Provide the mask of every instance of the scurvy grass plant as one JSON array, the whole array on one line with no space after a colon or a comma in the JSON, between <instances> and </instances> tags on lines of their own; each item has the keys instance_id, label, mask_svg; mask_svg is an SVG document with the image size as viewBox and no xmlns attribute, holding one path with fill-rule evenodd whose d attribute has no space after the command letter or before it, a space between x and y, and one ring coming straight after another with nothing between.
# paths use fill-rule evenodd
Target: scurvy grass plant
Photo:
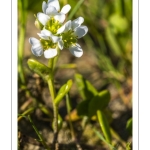
<instances>
[{"instance_id":1,"label":"scurvy grass plant","mask_svg":"<svg viewBox=\"0 0 150 150\"><path fill-rule=\"evenodd\" d=\"M61 128L61 114L59 114L58 109L60 103L66 96L66 103L68 111L68 114L70 114L69 103L70 99L68 94L72 86L73 82L71 79L66 82L66 84L62 85L57 93L54 82L55 76L55 69L57 61L63 49L69 50L72 55L76 57L80 57L83 55L83 51L82 47L78 43L78 39L79 39L86 35L88 31L88 26L82 25L85 19L81 16L73 20L67 20L66 16L72 7L68 4L60 9L60 5L58 0L48 0L47 4L45 1L42 4L42 12L37 13L35 23L36 27L41 30L40 33L37 33L39 37L38 39L31 37L29 38L29 42L31 45L31 51L35 56L39 57L43 55L48 60L48 64L46 65L34 59L28 59L27 63L30 69L35 73L42 77L43 79L48 85L49 90L53 105L53 121L52 126L54 134L53 142L51 147L47 144L42 136L39 132L36 126L33 122L30 116L27 117L39 138L39 141L45 149L49 150L52 149L59 150L63 149L61 143L59 143L58 138L59 129ZM112 144L111 129L109 126L109 123L106 117L104 109L106 108L110 100L110 94L108 90L101 91L97 91L94 86L81 75L79 74L75 74L75 81L77 85L80 89L79 91L83 101L79 103L77 107L78 115L90 119L94 116L96 116L101 129L102 130L102 134L95 129L92 129L102 141L111 149L117 150ZM72 124L70 119L70 127L72 131L72 135L75 141L76 145L76 149L82 150L82 146L76 140L75 135ZM18 121L23 115L25 118L28 113L33 111L33 108L31 108L19 116ZM73 149L73 146L68 149Z\"/></svg>"},{"instance_id":2,"label":"scurvy grass plant","mask_svg":"<svg viewBox=\"0 0 150 150\"><path fill-rule=\"evenodd\" d=\"M81 46L77 43L77 39L78 39L82 37L88 32L88 28L85 26L80 25L83 23L84 19L80 17L72 21L70 19L68 22L64 23L65 19L65 14L70 10L71 6L69 5L64 6L60 12L59 13L60 8L59 1L57 0L48 0L48 2L47 3L43 2L42 7L44 13L38 13L37 15L38 27L42 25L41 29L41 33L38 33L38 34L40 38L39 40L35 38L31 37L29 40L30 44L32 45L31 49L32 53L36 56L40 56L44 53L45 58L50 60L49 61L48 67L43 64L35 60L31 59L28 60L28 65L31 70L40 75L44 78L48 84L49 90L52 98L54 114L54 143L56 143L55 147L58 149L58 143L57 139L58 133L58 106L63 97L68 93L70 89L72 84L72 80L69 80L65 85L61 87L57 95L55 90L54 83L54 76L53 69L55 66L56 61L54 60L61 54L60 52L64 47L69 49L72 54L77 57L81 57L83 53Z\"/></svg>"}]
</instances>

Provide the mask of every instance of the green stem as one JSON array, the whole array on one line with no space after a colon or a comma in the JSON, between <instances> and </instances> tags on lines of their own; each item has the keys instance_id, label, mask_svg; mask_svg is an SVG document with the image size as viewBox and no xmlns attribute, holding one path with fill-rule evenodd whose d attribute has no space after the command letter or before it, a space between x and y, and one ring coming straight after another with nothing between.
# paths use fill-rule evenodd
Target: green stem
<instances>
[{"instance_id":1,"label":"green stem","mask_svg":"<svg viewBox=\"0 0 150 150\"><path fill-rule=\"evenodd\" d=\"M52 100L53 105L54 117L53 119L54 123L54 138L53 142L57 145L58 130L58 108L56 104L55 106L54 100L56 96L55 88L54 87L54 83L53 79L49 78L47 82L48 82L48 85Z\"/></svg>"},{"instance_id":2,"label":"green stem","mask_svg":"<svg viewBox=\"0 0 150 150\"><path fill-rule=\"evenodd\" d=\"M42 136L39 132L32 120L29 114L28 117L28 118L33 128L38 136L40 140L40 141L44 147L45 148L47 149L45 150L50 150L50 149L45 142L43 137Z\"/></svg>"},{"instance_id":3,"label":"green stem","mask_svg":"<svg viewBox=\"0 0 150 150\"><path fill-rule=\"evenodd\" d=\"M54 76L55 68L60 52L59 48L57 48L57 53L58 53L56 57L49 59L48 66L51 70L50 75L49 73L49 77L47 81L48 85L52 100L53 106L54 117L53 119L54 135L53 143L55 143L55 150L58 150L59 149L59 145L57 140L58 136L58 107L59 106L55 105L54 100L56 96L56 93L54 85Z\"/></svg>"},{"instance_id":4,"label":"green stem","mask_svg":"<svg viewBox=\"0 0 150 150\"><path fill-rule=\"evenodd\" d=\"M48 81L47 79L48 85L50 92L52 100L52 102L53 102L56 96L55 88L54 87L54 83L53 79L49 78Z\"/></svg>"},{"instance_id":5,"label":"green stem","mask_svg":"<svg viewBox=\"0 0 150 150\"><path fill-rule=\"evenodd\" d=\"M105 116L101 110L98 110L97 113L98 120L103 133L107 142L110 143L111 143L111 135L109 125L107 120Z\"/></svg>"},{"instance_id":6,"label":"green stem","mask_svg":"<svg viewBox=\"0 0 150 150\"><path fill-rule=\"evenodd\" d=\"M23 27L21 27L20 32L19 38L19 42L18 57L18 71L20 78L22 84L25 84L25 79L24 75L23 62L22 63L23 59L23 47L24 39L25 31Z\"/></svg>"},{"instance_id":7,"label":"green stem","mask_svg":"<svg viewBox=\"0 0 150 150\"><path fill-rule=\"evenodd\" d=\"M52 59L49 59L48 64L49 68L51 68L53 72L54 60L54 58L50 58Z\"/></svg>"},{"instance_id":8,"label":"green stem","mask_svg":"<svg viewBox=\"0 0 150 150\"><path fill-rule=\"evenodd\" d=\"M67 112L69 117L69 123L72 137L76 144L76 146L78 150L82 150L82 149L77 139L76 138L73 126L72 124L70 110L71 112L71 107L69 94L67 92L66 97Z\"/></svg>"},{"instance_id":9,"label":"green stem","mask_svg":"<svg viewBox=\"0 0 150 150\"><path fill-rule=\"evenodd\" d=\"M68 20L72 19L75 14L78 10L84 1L85 0L79 0L75 7L74 8L71 12L68 17Z\"/></svg>"},{"instance_id":10,"label":"green stem","mask_svg":"<svg viewBox=\"0 0 150 150\"><path fill-rule=\"evenodd\" d=\"M24 49L25 33L25 26L26 22L27 12L26 10L28 5L27 1L23 1L19 0L18 3L19 1L18 7L19 5L19 10L20 14L19 19L20 25L19 34L18 49L18 71L20 79L22 84L25 84L25 79L23 65L23 55Z\"/></svg>"},{"instance_id":11,"label":"green stem","mask_svg":"<svg viewBox=\"0 0 150 150\"><path fill-rule=\"evenodd\" d=\"M75 139L75 134L71 120L71 116L70 112L71 108L70 101L69 94L66 94L66 101L67 111L69 118L69 123L71 131L71 134L74 141Z\"/></svg>"},{"instance_id":12,"label":"green stem","mask_svg":"<svg viewBox=\"0 0 150 150\"><path fill-rule=\"evenodd\" d=\"M56 57L49 59L48 65L50 69L51 67L51 69L53 73L53 77L55 72L56 67L55 67L59 57L60 51L59 47L58 49L57 47L57 53L58 53Z\"/></svg>"},{"instance_id":13,"label":"green stem","mask_svg":"<svg viewBox=\"0 0 150 150\"><path fill-rule=\"evenodd\" d=\"M20 121L25 115L29 114L34 111L34 109L36 108L32 107L30 108L25 111L23 112L25 113L20 114L22 115L18 117L18 121Z\"/></svg>"}]
</instances>

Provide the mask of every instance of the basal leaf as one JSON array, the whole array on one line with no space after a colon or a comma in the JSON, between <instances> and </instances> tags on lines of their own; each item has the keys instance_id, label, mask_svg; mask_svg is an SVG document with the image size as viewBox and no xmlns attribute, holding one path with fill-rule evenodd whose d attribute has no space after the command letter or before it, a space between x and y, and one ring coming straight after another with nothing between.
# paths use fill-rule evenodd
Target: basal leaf
<instances>
[{"instance_id":1,"label":"basal leaf","mask_svg":"<svg viewBox=\"0 0 150 150\"><path fill-rule=\"evenodd\" d=\"M79 116L88 116L89 112L88 114L88 107L90 100L84 100L80 102L77 106L77 112Z\"/></svg>"},{"instance_id":2,"label":"basal leaf","mask_svg":"<svg viewBox=\"0 0 150 150\"><path fill-rule=\"evenodd\" d=\"M90 102L88 108L89 113L89 117L91 117L96 114L97 109L98 110L101 110L105 108L108 104L110 100L110 94L108 90L103 90L105 91L102 91L95 96L93 98Z\"/></svg>"},{"instance_id":3,"label":"basal leaf","mask_svg":"<svg viewBox=\"0 0 150 150\"><path fill-rule=\"evenodd\" d=\"M107 142L110 143L111 143L111 134L109 124L107 119L105 115L102 111L98 110L97 113L98 120L103 133Z\"/></svg>"},{"instance_id":4,"label":"basal leaf","mask_svg":"<svg viewBox=\"0 0 150 150\"><path fill-rule=\"evenodd\" d=\"M78 89L83 100L90 100L91 99L98 93L94 86L87 80L81 75L79 74L75 74L75 79Z\"/></svg>"},{"instance_id":5,"label":"basal leaf","mask_svg":"<svg viewBox=\"0 0 150 150\"><path fill-rule=\"evenodd\" d=\"M62 86L58 92L58 93L55 99L54 98L54 102L57 106L58 105L64 96L68 93L71 88L72 84L72 80L68 80L67 83Z\"/></svg>"}]
</instances>

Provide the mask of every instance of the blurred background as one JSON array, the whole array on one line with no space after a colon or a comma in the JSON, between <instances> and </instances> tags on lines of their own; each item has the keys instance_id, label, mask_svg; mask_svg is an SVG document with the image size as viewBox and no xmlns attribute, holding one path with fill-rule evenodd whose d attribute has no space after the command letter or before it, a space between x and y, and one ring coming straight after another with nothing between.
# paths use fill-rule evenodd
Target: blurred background
<instances>
[{"instance_id":1,"label":"blurred background","mask_svg":"<svg viewBox=\"0 0 150 150\"><path fill-rule=\"evenodd\" d=\"M81 16L85 19L83 25L87 26L89 31L85 37L84 37L77 41L81 45L84 52L82 57L76 59L67 49L63 49L57 64L58 68L55 76L56 88L58 89L69 79L74 79L74 73L80 73L99 91L107 89L111 94L111 100L108 106L107 111L110 125L117 136L118 141L114 140L119 150L125 150L125 143L132 141L132 132L126 127L129 119L132 118L132 0L59 0L61 9L66 4L70 4L72 8L68 14L66 21L70 19L72 20ZM42 11L42 4L43 0L18 0L18 31L19 37L23 36L25 38L19 39L18 44L22 42L22 47L18 47L18 62L22 63L23 67L23 78L20 74L21 70L19 70L18 79L18 113L24 112L29 106L34 105L34 99L31 100L29 94L26 92L25 87L30 90L31 94L35 99L38 98L41 103L46 106L52 105L49 102L49 94L47 86L41 78L29 70L27 65L27 61L30 57L46 64L49 62L43 56L36 58L31 52L31 46L27 40L31 37L39 38L37 34L41 31L35 27L34 23L36 18L33 16ZM48 129L50 124L43 115L40 109L37 109L34 113L34 120L41 131L47 138L50 132ZM72 114L74 122L77 122L76 129L78 132L78 117L74 113L76 106L82 100L74 82L70 92L73 105ZM18 124L18 129L26 135L37 138L31 126L27 127L27 121L22 119ZM87 138L80 139L82 140L90 145L99 145L97 140L93 137L93 141L89 140L91 135L86 135L83 133L82 137L87 136ZM59 109L59 112L64 120L67 120L67 112L65 108L65 103L62 102ZM76 64L74 68L63 68L62 65L67 63ZM93 122L87 127L87 131L89 131ZM19 10L22 6L23 11ZM22 32L22 28L26 29Z\"/></svg>"}]
</instances>

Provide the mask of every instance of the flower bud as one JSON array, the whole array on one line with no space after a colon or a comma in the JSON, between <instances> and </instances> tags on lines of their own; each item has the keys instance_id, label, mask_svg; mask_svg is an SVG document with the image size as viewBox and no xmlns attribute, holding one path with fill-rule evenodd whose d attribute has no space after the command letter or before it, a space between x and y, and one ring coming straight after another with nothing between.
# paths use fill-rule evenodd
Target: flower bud
<instances>
[{"instance_id":1,"label":"flower bud","mask_svg":"<svg viewBox=\"0 0 150 150\"><path fill-rule=\"evenodd\" d=\"M32 71L36 73L40 76L45 80L47 80L49 77L49 75L51 71L52 70L45 65L33 59L28 59L27 63L29 67Z\"/></svg>"},{"instance_id":2,"label":"flower bud","mask_svg":"<svg viewBox=\"0 0 150 150\"><path fill-rule=\"evenodd\" d=\"M35 20L35 25L38 29L42 30L43 29L43 25L40 23L38 19Z\"/></svg>"}]
</instances>

